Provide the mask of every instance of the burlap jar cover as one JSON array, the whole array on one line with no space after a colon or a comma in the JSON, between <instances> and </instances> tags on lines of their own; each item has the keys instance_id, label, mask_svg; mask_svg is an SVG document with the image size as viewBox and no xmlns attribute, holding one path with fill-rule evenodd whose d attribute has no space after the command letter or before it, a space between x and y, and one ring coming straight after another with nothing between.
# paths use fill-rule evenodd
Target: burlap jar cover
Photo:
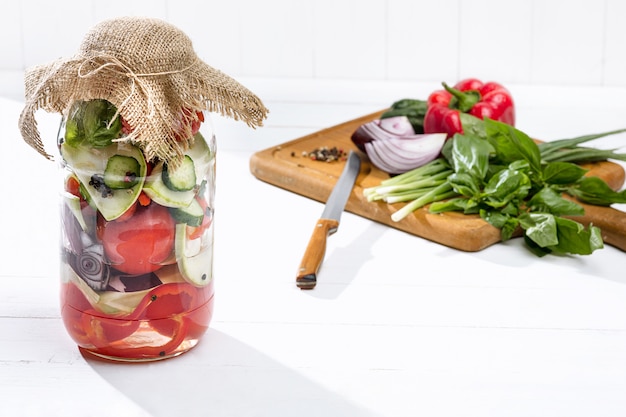
<instances>
[{"instance_id":1,"label":"burlap jar cover","mask_svg":"<svg viewBox=\"0 0 626 417\"><path fill-rule=\"evenodd\" d=\"M47 158L53 158L46 152L37 127L35 113L39 109L66 115L73 103L79 100L104 99L116 106L119 113L133 130L130 134L119 139L131 142L142 148L148 160L159 159L176 165L193 139L190 122L197 118L196 111L215 112L244 122L251 127L261 126L268 112L260 99L234 79L202 62L194 52L191 40L179 29L159 19L125 17L105 21L92 28L86 35L77 54L69 59L62 59L28 70L25 77L25 105L19 120L20 131L25 141Z\"/></svg>"}]
</instances>

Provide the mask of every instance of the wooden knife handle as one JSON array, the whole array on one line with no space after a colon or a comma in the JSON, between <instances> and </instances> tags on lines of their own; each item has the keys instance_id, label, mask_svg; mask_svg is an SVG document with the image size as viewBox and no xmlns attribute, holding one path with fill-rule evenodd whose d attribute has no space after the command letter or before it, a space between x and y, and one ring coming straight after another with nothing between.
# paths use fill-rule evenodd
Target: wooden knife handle
<instances>
[{"instance_id":1,"label":"wooden knife handle","mask_svg":"<svg viewBox=\"0 0 626 417\"><path fill-rule=\"evenodd\" d=\"M317 274L323 261L326 249L327 237L337 231L339 223L337 220L329 219L319 219L314 229L299 267L296 282L298 287L302 289L312 289L315 287Z\"/></svg>"}]
</instances>

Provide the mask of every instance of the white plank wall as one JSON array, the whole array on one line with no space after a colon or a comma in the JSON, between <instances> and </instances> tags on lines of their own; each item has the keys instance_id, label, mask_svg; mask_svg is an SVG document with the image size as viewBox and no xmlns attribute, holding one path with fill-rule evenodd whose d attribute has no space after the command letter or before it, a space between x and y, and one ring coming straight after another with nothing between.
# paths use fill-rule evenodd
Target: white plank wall
<instances>
[{"instance_id":1,"label":"white plank wall","mask_svg":"<svg viewBox=\"0 0 626 417\"><path fill-rule=\"evenodd\" d=\"M621 0L438 0L265 0L261 2L253 0L110 0L105 2L94 0L23 0L19 2L4 2L0 19L0 95L22 98L22 73L25 68L75 53L85 32L96 23L107 18L124 15L138 15L162 18L180 27L192 38L197 52L203 60L235 77L269 77L307 79L345 79L412 82L446 81L451 82L466 76L494 79L510 84L608 86L626 86L626 25L621 24L626 12L626 3Z\"/></svg>"}]
</instances>

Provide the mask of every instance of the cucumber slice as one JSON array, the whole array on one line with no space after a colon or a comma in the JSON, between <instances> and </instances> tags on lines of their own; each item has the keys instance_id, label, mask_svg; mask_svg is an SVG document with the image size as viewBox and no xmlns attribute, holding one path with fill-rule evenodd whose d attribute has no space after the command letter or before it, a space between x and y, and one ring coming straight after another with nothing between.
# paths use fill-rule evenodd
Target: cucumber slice
<instances>
[{"instance_id":1,"label":"cucumber slice","mask_svg":"<svg viewBox=\"0 0 626 417\"><path fill-rule=\"evenodd\" d=\"M184 223L180 223L176 225L175 242L175 251L179 270L184 279L191 284L197 286L206 286L212 281L213 275L212 265L213 253L212 239L209 239L209 244L201 248L199 252L192 255L187 253L188 246L192 246L191 242L187 237L186 230L188 226Z\"/></svg>"},{"instance_id":2,"label":"cucumber slice","mask_svg":"<svg viewBox=\"0 0 626 417\"><path fill-rule=\"evenodd\" d=\"M163 167L163 163L159 162L155 166L152 171L150 176L146 180L144 186L144 192L156 203L166 207L172 207L181 208L188 207L195 196L195 192L193 190L187 191L175 191L170 189L164 184L162 176Z\"/></svg>"},{"instance_id":3,"label":"cucumber slice","mask_svg":"<svg viewBox=\"0 0 626 417\"><path fill-rule=\"evenodd\" d=\"M189 155L185 155L180 165L174 169L165 164L162 173L162 178L165 185L170 189L176 191L188 191L193 189L196 185L196 178L195 165L192 159Z\"/></svg>"},{"instance_id":4,"label":"cucumber slice","mask_svg":"<svg viewBox=\"0 0 626 417\"><path fill-rule=\"evenodd\" d=\"M146 180L144 186L144 191L152 200L161 205L168 207L184 208L190 205L196 194L194 190L182 191L176 191L167 187L163 180L163 173L164 165L162 161L155 165L150 175ZM202 182L215 162L215 153L202 135L198 133L194 137L194 143L185 153L193 160L196 182Z\"/></svg>"},{"instance_id":5,"label":"cucumber slice","mask_svg":"<svg viewBox=\"0 0 626 417\"><path fill-rule=\"evenodd\" d=\"M142 151L138 148L130 144L121 142L113 144L103 148L95 148L88 146L71 146L64 142L61 146L61 155L75 174L81 184L81 189L86 192L89 203L98 210L107 221L116 219L135 203L143 187L147 170L146 163ZM106 184L100 182L105 172L108 160L115 155L126 156L134 158L140 166L136 184L127 189L119 190L110 189L110 192L103 192L102 186Z\"/></svg>"},{"instance_id":6,"label":"cucumber slice","mask_svg":"<svg viewBox=\"0 0 626 417\"><path fill-rule=\"evenodd\" d=\"M204 212L202 207L195 197L188 206L184 208L170 208L170 213L177 223L184 223L188 225L193 227L197 227L201 225L203 221L204 217Z\"/></svg>"},{"instance_id":7,"label":"cucumber slice","mask_svg":"<svg viewBox=\"0 0 626 417\"><path fill-rule=\"evenodd\" d=\"M141 168L139 162L133 157L115 154L108 159L103 178L104 184L112 189L125 189L132 188L139 180L140 170Z\"/></svg>"}]
</instances>

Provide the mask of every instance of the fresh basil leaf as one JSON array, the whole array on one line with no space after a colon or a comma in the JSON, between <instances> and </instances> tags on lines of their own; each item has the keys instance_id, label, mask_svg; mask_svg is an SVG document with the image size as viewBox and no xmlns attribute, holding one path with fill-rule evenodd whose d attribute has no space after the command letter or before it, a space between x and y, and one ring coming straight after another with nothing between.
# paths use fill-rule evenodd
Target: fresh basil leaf
<instances>
[{"instance_id":1,"label":"fresh basil leaf","mask_svg":"<svg viewBox=\"0 0 626 417\"><path fill-rule=\"evenodd\" d=\"M450 174L447 178L447 180L452 187L455 192L464 196L469 197L475 197L479 195L481 191L481 185L478 179L466 172L455 172L457 173Z\"/></svg>"},{"instance_id":2,"label":"fresh basil leaf","mask_svg":"<svg viewBox=\"0 0 626 417\"><path fill-rule=\"evenodd\" d=\"M457 135L454 139L452 147L452 165L457 173L468 173L480 179L484 179L488 171L490 154L494 150L487 141L476 136L462 135Z\"/></svg>"},{"instance_id":3,"label":"fresh basil leaf","mask_svg":"<svg viewBox=\"0 0 626 417\"><path fill-rule=\"evenodd\" d=\"M511 202L502 208L500 210L501 213L506 214L510 216L514 216L516 217L518 216L520 212L520 208L518 204L515 204Z\"/></svg>"},{"instance_id":4,"label":"fresh basil leaf","mask_svg":"<svg viewBox=\"0 0 626 417\"><path fill-rule=\"evenodd\" d=\"M591 226L585 229L583 225L573 220L557 217L556 220L557 226L558 244L551 247L554 251L567 254L588 255L594 251L603 248L603 243L601 234L601 230L597 227Z\"/></svg>"},{"instance_id":5,"label":"fresh basil leaf","mask_svg":"<svg viewBox=\"0 0 626 417\"><path fill-rule=\"evenodd\" d=\"M452 150L454 142L458 136L462 136L461 135L457 133L450 139L445 141L443 146L441 150L441 153L444 159L449 163L451 167L454 167L453 163Z\"/></svg>"},{"instance_id":6,"label":"fresh basil leaf","mask_svg":"<svg viewBox=\"0 0 626 417\"><path fill-rule=\"evenodd\" d=\"M485 119L485 126L487 137L494 147L496 151L496 158L501 162L507 164L520 159L523 159L527 161L533 173L541 174L541 157L539 149L534 141L523 132L507 124L489 119Z\"/></svg>"},{"instance_id":7,"label":"fresh basil leaf","mask_svg":"<svg viewBox=\"0 0 626 417\"><path fill-rule=\"evenodd\" d=\"M480 207L480 203L478 199L474 198L469 198L464 210L464 214L475 214L479 213Z\"/></svg>"},{"instance_id":8,"label":"fresh basil leaf","mask_svg":"<svg viewBox=\"0 0 626 417\"><path fill-rule=\"evenodd\" d=\"M82 101L76 101L69 110L65 125L65 134L64 139L66 144L75 147L81 144L85 137L83 123L84 106Z\"/></svg>"},{"instance_id":9,"label":"fresh basil leaf","mask_svg":"<svg viewBox=\"0 0 626 417\"><path fill-rule=\"evenodd\" d=\"M563 198L560 193L549 187L544 187L531 198L527 204L531 211L536 212L545 212L553 214L557 216L575 216L584 214L584 208L580 205L572 201Z\"/></svg>"},{"instance_id":10,"label":"fresh basil leaf","mask_svg":"<svg viewBox=\"0 0 626 417\"><path fill-rule=\"evenodd\" d=\"M516 217L512 217L502 213L502 212L495 210L486 210L482 209L480 213L481 218L493 226L499 229L501 234L501 239L504 241L511 239L514 233L519 227L519 221Z\"/></svg>"},{"instance_id":11,"label":"fresh basil leaf","mask_svg":"<svg viewBox=\"0 0 626 417\"><path fill-rule=\"evenodd\" d=\"M620 204L626 203L626 190L619 192L613 191L605 181L597 177L583 177L573 185L567 188L568 193L584 202L591 204L603 206L608 206L615 203Z\"/></svg>"},{"instance_id":12,"label":"fresh basil leaf","mask_svg":"<svg viewBox=\"0 0 626 417\"><path fill-rule=\"evenodd\" d=\"M536 243L539 247L549 247L557 245L559 243L557 231L557 223L554 215L547 213L525 213L519 216L520 225L524 230L527 237Z\"/></svg>"},{"instance_id":13,"label":"fresh basil leaf","mask_svg":"<svg viewBox=\"0 0 626 417\"><path fill-rule=\"evenodd\" d=\"M500 229L501 237L503 241L509 240L517 230L519 226L519 221L517 217L513 217L497 210L489 209L482 209L479 213L482 219L496 228Z\"/></svg>"},{"instance_id":14,"label":"fresh basil leaf","mask_svg":"<svg viewBox=\"0 0 626 417\"><path fill-rule=\"evenodd\" d=\"M518 219L514 217L510 217L505 223L501 229L501 239L504 241L508 240L512 238L514 233L518 230L519 226L519 221Z\"/></svg>"},{"instance_id":15,"label":"fresh basil leaf","mask_svg":"<svg viewBox=\"0 0 626 417\"><path fill-rule=\"evenodd\" d=\"M504 165L496 164L492 161L490 164L486 178L488 180L499 172L505 169L508 169L508 165Z\"/></svg>"},{"instance_id":16,"label":"fresh basil leaf","mask_svg":"<svg viewBox=\"0 0 626 417\"><path fill-rule=\"evenodd\" d=\"M86 104L83 123L85 131L86 139L91 146L98 148L109 146L112 142L119 134L121 130L121 119L116 115L117 111L115 107L107 101L103 100L90 100Z\"/></svg>"},{"instance_id":17,"label":"fresh basil leaf","mask_svg":"<svg viewBox=\"0 0 626 417\"><path fill-rule=\"evenodd\" d=\"M82 136L80 131L80 127L75 119L68 119L65 124L65 132L64 141L69 145L75 147L80 144L82 140Z\"/></svg>"},{"instance_id":18,"label":"fresh basil leaf","mask_svg":"<svg viewBox=\"0 0 626 417\"><path fill-rule=\"evenodd\" d=\"M535 255L539 257L542 257L552 253L552 250L548 247L542 247L540 246L526 235L524 235L523 238L527 248Z\"/></svg>"},{"instance_id":19,"label":"fresh basil leaf","mask_svg":"<svg viewBox=\"0 0 626 417\"><path fill-rule=\"evenodd\" d=\"M485 187L483 193L485 197L485 203L493 207L503 207L513 200L521 200L525 198L531 188L531 182L528 176L522 172L517 170L506 169L499 172L491 178Z\"/></svg>"},{"instance_id":20,"label":"fresh basil leaf","mask_svg":"<svg viewBox=\"0 0 626 417\"><path fill-rule=\"evenodd\" d=\"M551 184L570 184L579 180L588 170L584 169L576 164L565 162L551 162L546 165L543 170L543 178L546 183Z\"/></svg>"},{"instance_id":21,"label":"fresh basil leaf","mask_svg":"<svg viewBox=\"0 0 626 417\"><path fill-rule=\"evenodd\" d=\"M497 228L502 228L510 217L504 214L497 210L490 210L482 209L479 213L481 218L493 226Z\"/></svg>"},{"instance_id":22,"label":"fresh basil leaf","mask_svg":"<svg viewBox=\"0 0 626 417\"><path fill-rule=\"evenodd\" d=\"M508 167L508 168L514 170L519 170L523 171L527 174L530 170L530 167L528 162L525 160L521 159L511 162Z\"/></svg>"},{"instance_id":23,"label":"fresh basil leaf","mask_svg":"<svg viewBox=\"0 0 626 417\"><path fill-rule=\"evenodd\" d=\"M464 134L486 139L485 123L484 120L478 118L468 113L460 112L459 115L463 129Z\"/></svg>"}]
</instances>

